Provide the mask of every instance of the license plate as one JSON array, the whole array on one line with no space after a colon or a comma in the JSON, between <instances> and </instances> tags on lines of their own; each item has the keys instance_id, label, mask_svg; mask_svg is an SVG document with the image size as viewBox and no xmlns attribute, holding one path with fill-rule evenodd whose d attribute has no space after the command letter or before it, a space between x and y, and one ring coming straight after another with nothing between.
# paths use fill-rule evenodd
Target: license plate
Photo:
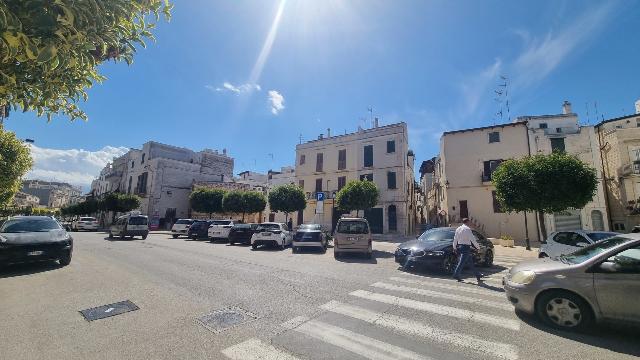
<instances>
[{"instance_id":1,"label":"license plate","mask_svg":"<svg viewBox=\"0 0 640 360\"><path fill-rule=\"evenodd\" d=\"M352 242L356 241L356 238L353 237L349 237L348 236L347 241L351 241Z\"/></svg>"},{"instance_id":2,"label":"license plate","mask_svg":"<svg viewBox=\"0 0 640 360\"><path fill-rule=\"evenodd\" d=\"M263 232L262 235L265 236L271 236L271 233L269 232Z\"/></svg>"},{"instance_id":3,"label":"license plate","mask_svg":"<svg viewBox=\"0 0 640 360\"><path fill-rule=\"evenodd\" d=\"M43 254L45 252L43 251L32 251L27 253L28 256L38 256Z\"/></svg>"}]
</instances>

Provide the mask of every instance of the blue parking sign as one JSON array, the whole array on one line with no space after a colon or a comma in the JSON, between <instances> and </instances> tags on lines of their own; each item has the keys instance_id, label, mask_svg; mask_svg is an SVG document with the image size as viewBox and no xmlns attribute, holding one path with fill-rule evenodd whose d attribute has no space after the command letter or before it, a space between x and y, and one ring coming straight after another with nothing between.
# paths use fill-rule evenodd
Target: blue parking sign
<instances>
[{"instance_id":1,"label":"blue parking sign","mask_svg":"<svg viewBox=\"0 0 640 360\"><path fill-rule=\"evenodd\" d=\"M325 199L325 193L323 192L317 192L316 195L316 200L319 201L324 201Z\"/></svg>"}]
</instances>

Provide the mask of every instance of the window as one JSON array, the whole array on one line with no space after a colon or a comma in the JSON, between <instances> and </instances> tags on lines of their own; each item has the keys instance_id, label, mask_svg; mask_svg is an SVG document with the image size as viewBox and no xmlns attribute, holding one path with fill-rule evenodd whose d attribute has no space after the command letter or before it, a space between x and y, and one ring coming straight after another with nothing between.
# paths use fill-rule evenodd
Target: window
<instances>
[{"instance_id":1,"label":"window","mask_svg":"<svg viewBox=\"0 0 640 360\"><path fill-rule=\"evenodd\" d=\"M388 189L396 189L396 173L394 172L387 172L387 175Z\"/></svg>"},{"instance_id":2,"label":"window","mask_svg":"<svg viewBox=\"0 0 640 360\"><path fill-rule=\"evenodd\" d=\"M484 161L483 166L483 168L482 181L487 182L492 180L492 173L496 170L503 160L502 159L498 159L496 160L492 160Z\"/></svg>"},{"instance_id":3,"label":"window","mask_svg":"<svg viewBox=\"0 0 640 360\"><path fill-rule=\"evenodd\" d=\"M323 153L317 153L316 166L316 172L322 172L323 170Z\"/></svg>"},{"instance_id":4,"label":"window","mask_svg":"<svg viewBox=\"0 0 640 360\"><path fill-rule=\"evenodd\" d=\"M304 154L300 156L299 164L302 165L304 165L306 160L306 156Z\"/></svg>"},{"instance_id":5,"label":"window","mask_svg":"<svg viewBox=\"0 0 640 360\"><path fill-rule=\"evenodd\" d=\"M589 244L590 242L580 234L572 232L561 232L554 236L553 240L560 244L569 246L576 247L578 243L584 243Z\"/></svg>"},{"instance_id":6,"label":"window","mask_svg":"<svg viewBox=\"0 0 640 360\"><path fill-rule=\"evenodd\" d=\"M341 149L343 150L339 150L338 159L338 170L342 170L346 169L346 149Z\"/></svg>"},{"instance_id":7,"label":"window","mask_svg":"<svg viewBox=\"0 0 640 360\"><path fill-rule=\"evenodd\" d=\"M640 127L640 119L636 119L636 127Z\"/></svg>"},{"instance_id":8,"label":"window","mask_svg":"<svg viewBox=\"0 0 640 360\"><path fill-rule=\"evenodd\" d=\"M468 203L468 201L466 200L460 200L459 203L459 214L461 219L468 218L469 218Z\"/></svg>"},{"instance_id":9,"label":"window","mask_svg":"<svg viewBox=\"0 0 640 360\"><path fill-rule=\"evenodd\" d=\"M373 174L371 173L369 174L364 174L360 175L360 180L363 181L361 180L373 181Z\"/></svg>"},{"instance_id":10,"label":"window","mask_svg":"<svg viewBox=\"0 0 640 360\"><path fill-rule=\"evenodd\" d=\"M322 192L322 178L318 178L317 180L316 178L315 188L315 192Z\"/></svg>"},{"instance_id":11,"label":"window","mask_svg":"<svg viewBox=\"0 0 640 360\"><path fill-rule=\"evenodd\" d=\"M500 142L500 133L498 132L491 132L487 135L489 135L489 143L493 143Z\"/></svg>"},{"instance_id":12,"label":"window","mask_svg":"<svg viewBox=\"0 0 640 360\"><path fill-rule=\"evenodd\" d=\"M614 265L617 273L631 273L636 274L640 273L640 246L636 246L631 248L624 250L613 256L607 259L607 262L612 262Z\"/></svg>"},{"instance_id":13,"label":"window","mask_svg":"<svg viewBox=\"0 0 640 360\"><path fill-rule=\"evenodd\" d=\"M143 164L145 162L145 158L146 154L143 153L142 156L141 163Z\"/></svg>"},{"instance_id":14,"label":"window","mask_svg":"<svg viewBox=\"0 0 640 360\"><path fill-rule=\"evenodd\" d=\"M131 163L131 168L134 168L135 163L133 160Z\"/></svg>"},{"instance_id":15,"label":"window","mask_svg":"<svg viewBox=\"0 0 640 360\"><path fill-rule=\"evenodd\" d=\"M127 193L129 194L131 193L132 181L132 176L130 176L128 184L128 188Z\"/></svg>"},{"instance_id":16,"label":"window","mask_svg":"<svg viewBox=\"0 0 640 360\"><path fill-rule=\"evenodd\" d=\"M550 140L551 144L552 152L565 152L565 143L564 138L551 138Z\"/></svg>"},{"instance_id":17,"label":"window","mask_svg":"<svg viewBox=\"0 0 640 360\"><path fill-rule=\"evenodd\" d=\"M548 127L547 123L540 123L539 126L540 129L547 129Z\"/></svg>"},{"instance_id":18,"label":"window","mask_svg":"<svg viewBox=\"0 0 640 360\"><path fill-rule=\"evenodd\" d=\"M503 209L502 209L499 201L498 200L496 191L492 191L492 195L493 209L494 213L504 213Z\"/></svg>"},{"instance_id":19,"label":"window","mask_svg":"<svg viewBox=\"0 0 640 360\"><path fill-rule=\"evenodd\" d=\"M373 145L368 145L364 146L364 167L372 167L373 165Z\"/></svg>"},{"instance_id":20,"label":"window","mask_svg":"<svg viewBox=\"0 0 640 360\"><path fill-rule=\"evenodd\" d=\"M304 189L304 180L299 180L299 184L298 184L301 189Z\"/></svg>"},{"instance_id":21,"label":"window","mask_svg":"<svg viewBox=\"0 0 640 360\"><path fill-rule=\"evenodd\" d=\"M387 153L394 153L395 151L395 140L391 140L387 141Z\"/></svg>"},{"instance_id":22,"label":"window","mask_svg":"<svg viewBox=\"0 0 640 360\"><path fill-rule=\"evenodd\" d=\"M342 177L338 177L338 191L342 189L346 184L346 176L340 176Z\"/></svg>"},{"instance_id":23,"label":"window","mask_svg":"<svg viewBox=\"0 0 640 360\"><path fill-rule=\"evenodd\" d=\"M625 231L625 224L623 223L614 223L614 230L619 231Z\"/></svg>"},{"instance_id":24,"label":"window","mask_svg":"<svg viewBox=\"0 0 640 360\"><path fill-rule=\"evenodd\" d=\"M558 127L557 129L556 127L556 133L562 133L562 128Z\"/></svg>"},{"instance_id":25,"label":"window","mask_svg":"<svg viewBox=\"0 0 640 360\"><path fill-rule=\"evenodd\" d=\"M388 208L388 225L389 231L397 231L397 210L395 205L390 205Z\"/></svg>"},{"instance_id":26,"label":"window","mask_svg":"<svg viewBox=\"0 0 640 360\"><path fill-rule=\"evenodd\" d=\"M138 176L136 188L136 194L146 194L147 184L148 172L146 172Z\"/></svg>"}]
</instances>

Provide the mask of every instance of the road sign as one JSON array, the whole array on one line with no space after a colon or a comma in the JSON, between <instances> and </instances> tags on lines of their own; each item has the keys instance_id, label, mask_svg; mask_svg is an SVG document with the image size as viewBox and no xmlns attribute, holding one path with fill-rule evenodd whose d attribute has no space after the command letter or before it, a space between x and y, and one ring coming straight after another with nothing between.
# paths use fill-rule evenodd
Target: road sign
<instances>
[{"instance_id":1,"label":"road sign","mask_svg":"<svg viewBox=\"0 0 640 360\"><path fill-rule=\"evenodd\" d=\"M325 199L325 193L323 192L317 192L316 195L316 200L319 201L324 201Z\"/></svg>"}]
</instances>

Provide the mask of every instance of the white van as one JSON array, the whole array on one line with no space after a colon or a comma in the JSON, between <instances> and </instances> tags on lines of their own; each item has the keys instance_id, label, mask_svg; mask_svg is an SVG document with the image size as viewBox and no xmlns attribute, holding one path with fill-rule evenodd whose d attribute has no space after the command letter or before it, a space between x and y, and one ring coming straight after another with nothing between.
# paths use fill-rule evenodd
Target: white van
<instances>
[{"instance_id":1,"label":"white van","mask_svg":"<svg viewBox=\"0 0 640 360\"><path fill-rule=\"evenodd\" d=\"M141 236L143 240L147 238L149 232L148 223L148 217L135 212L119 217L114 224L112 224L109 230L109 238L119 237L121 239L128 237L132 238L135 236Z\"/></svg>"}]
</instances>

